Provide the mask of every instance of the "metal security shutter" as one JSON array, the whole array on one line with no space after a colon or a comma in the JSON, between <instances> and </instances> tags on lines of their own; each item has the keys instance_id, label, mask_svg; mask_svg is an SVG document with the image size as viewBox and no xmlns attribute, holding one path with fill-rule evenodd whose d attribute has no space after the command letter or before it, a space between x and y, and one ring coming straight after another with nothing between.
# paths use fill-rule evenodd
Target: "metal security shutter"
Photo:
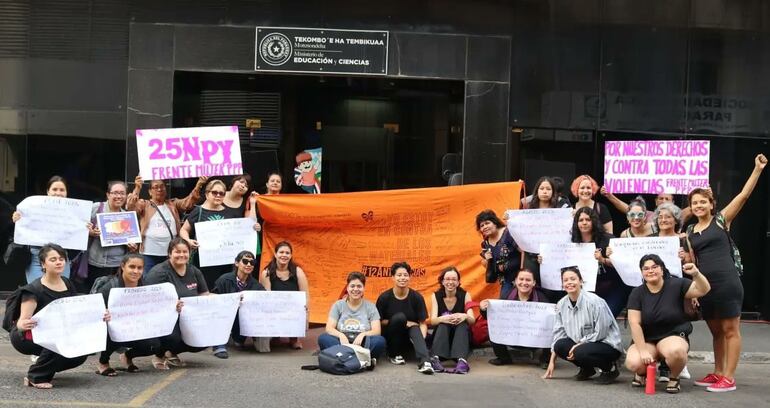
<instances>
[{"instance_id":1,"label":"metal security shutter","mask_svg":"<svg viewBox=\"0 0 770 408\"><path fill-rule=\"evenodd\" d=\"M280 115L281 97L279 93L261 93L238 90L203 90L201 94L200 110L201 126L238 125L242 147L277 147L281 139L281 120ZM245 126L246 119L261 119L261 129L254 129L253 136Z\"/></svg>"},{"instance_id":2,"label":"metal security shutter","mask_svg":"<svg viewBox=\"0 0 770 408\"><path fill-rule=\"evenodd\" d=\"M28 56L29 38L29 27L30 9L28 0L4 0L0 2L0 57L17 58L22 58Z\"/></svg>"}]
</instances>

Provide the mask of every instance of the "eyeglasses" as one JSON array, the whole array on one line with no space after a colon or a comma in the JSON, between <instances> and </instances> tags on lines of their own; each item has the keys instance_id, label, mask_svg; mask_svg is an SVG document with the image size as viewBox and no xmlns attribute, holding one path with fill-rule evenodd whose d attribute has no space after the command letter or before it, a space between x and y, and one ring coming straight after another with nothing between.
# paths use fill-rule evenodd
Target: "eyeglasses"
<instances>
[{"instance_id":1,"label":"eyeglasses","mask_svg":"<svg viewBox=\"0 0 770 408\"><path fill-rule=\"evenodd\" d=\"M166 186L163 184L159 184L157 185L151 186L152 191L153 190L156 190L161 191L166 189Z\"/></svg>"},{"instance_id":2,"label":"eyeglasses","mask_svg":"<svg viewBox=\"0 0 770 408\"><path fill-rule=\"evenodd\" d=\"M254 259L250 259L242 258L240 261L242 264L247 266L250 265L252 266L255 265L255 261Z\"/></svg>"},{"instance_id":3,"label":"eyeglasses","mask_svg":"<svg viewBox=\"0 0 770 408\"><path fill-rule=\"evenodd\" d=\"M223 191L216 191L213 190L209 191L209 193L216 197L224 197L226 193Z\"/></svg>"},{"instance_id":4,"label":"eyeglasses","mask_svg":"<svg viewBox=\"0 0 770 408\"><path fill-rule=\"evenodd\" d=\"M641 219L645 217L645 212L628 212L627 215L628 218L633 219Z\"/></svg>"},{"instance_id":5,"label":"eyeglasses","mask_svg":"<svg viewBox=\"0 0 770 408\"><path fill-rule=\"evenodd\" d=\"M657 264L655 265L642 267L642 271L645 272L656 270L661 268L659 264L658 266Z\"/></svg>"},{"instance_id":6,"label":"eyeglasses","mask_svg":"<svg viewBox=\"0 0 770 408\"><path fill-rule=\"evenodd\" d=\"M109 192L110 195L117 196L125 196L126 194L126 192L122 191L112 191L114 192Z\"/></svg>"},{"instance_id":7,"label":"eyeglasses","mask_svg":"<svg viewBox=\"0 0 770 408\"><path fill-rule=\"evenodd\" d=\"M444 278L443 280L448 282L455 281L459 281L459 279L455 278Z\"/></svg>"}]
</instances>

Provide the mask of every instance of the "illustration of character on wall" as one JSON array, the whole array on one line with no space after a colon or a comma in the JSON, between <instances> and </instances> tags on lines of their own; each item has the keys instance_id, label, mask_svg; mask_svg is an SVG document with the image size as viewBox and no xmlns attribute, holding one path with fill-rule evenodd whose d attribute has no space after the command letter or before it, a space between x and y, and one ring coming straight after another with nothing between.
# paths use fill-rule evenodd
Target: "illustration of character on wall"
<instances>
[{"instance_id":1,"label":"illustration of character on wall","mask_svg":"<svg viewBox=\"0 0 770 408\"><path fill-rule=\"evenodd\" d=\"M312 194L321 194L321 148L305 150L296 155L296 160L297 166L294 170L294 176L296 184L305 191Z\"/></svg>"}]
</instances>

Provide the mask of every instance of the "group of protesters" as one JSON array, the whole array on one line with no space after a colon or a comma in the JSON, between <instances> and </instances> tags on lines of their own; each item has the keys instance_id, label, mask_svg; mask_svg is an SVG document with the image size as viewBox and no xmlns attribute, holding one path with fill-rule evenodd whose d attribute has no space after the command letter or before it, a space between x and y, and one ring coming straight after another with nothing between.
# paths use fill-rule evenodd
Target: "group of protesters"
<instances>
[{"instance_id":1,"label":"group of protesters","mask_svg":"<svg viewBox=\"0 0 770 408\"><path fill-rule=\"evenodd\" d=\"M735 374L741 347L739 324L743 291L728 229L754 188L768 160L761 154L754 159L754 168L740 193L719 211L711 189L695 188L688 196L685 210L675 206L670 194L658 194L655 208L649 211L640 197L627 204L605 190L589 175L578 176L569 187L575 203L569 201L559 178L541 177L534 186L533 195L522 200L523 208L573 208L572 243L595 243L598 274L594 293L584 290L580 268L571 265L561 269L562 292L540 288L540 255L521 251L501 218L491 209L477 215L475 225L482 238L480 258L489 284L500 284L499 299L526 302L557 302L552 347L536 351L546 379L553 376L557 356L579 367L575 380L611 384L619 375L619 360L625 353L625 365L633 374L632 386L641 386L656 378L646 378L648 365L660 362L660 378L669 393L680 392L680 378L690 378L686 366L693 307L699 310L713 337L715 360L713 372L694 382L714 392L735 391ZM164 180L150 181L150 199L139 198L144 181L138 176L131 194L123 181L109 182L105 202L93 203L91 222L86 224L90 237L87 254L69 253L57 244L29 248L33 259L27 269L19 318L10 336L15 349L36 359L24 380L25 385L41 389L51 388L54 374L83 364L87 357L67 358L34 344L30 330L35 327L34 314L56 299L89 291L103 294L106 302L111 288L132 287L168 282L174 286L179 298L255 290L308 292L308 276L294 261L290 242L278 242L267 268L252 276L261 256L257 248L239 253L230 265L200 267L195 255L199 244L194 226L200 222L243 217L253 219L255 233L261 233L262 221L257 206L257 192L249 192L250 176L234 176L228 189L222 180L201 177L189 195L181 199L168 198ZM422 295L409 287L412 268L407 262L396 262L390 269L394 287L380 294L375 304L364 299L366 277L357 271L348 274L344 296L332 305L324 332L317 341L321 350L339 344L353 344L369 348L374 359L386 353L391 364L405 365L405 358L413 349L419 373L430 374L437 372L468 373L472 329L477 319L470 294L461 287L461 270L449 265L438 275L439 290L430 295L430 314ZM615 234L610 209L595 199L602 194L614 207L626 214L629 226L619 237L679 236L683 278L673 276L658 254L648 254L638 261L644 284L635 288L625 285L613 265L609 241ZM110 365L110 356L117 350L127 372L140 371L132 359L151 355L153 367L160 370L185 364L178 354L205 350L184 344L178 322L171 335L122 344L107 338L107 348L99 357L97 373L108 377L118 374ZM143 243L101 247L96 213L136 211ZM242 337L236 320L232 330L232 343L240 348L250 341L258 351L270 351L270 339ZM494 365L513 364L513 348L492 342ZM625 350L616 318L626 309L633 341ZM66 180L54 175L47 185L47 195L67 197ZM279 173L270 173L266 185L266 194L280 194L282 181ZM215 357L228 358L226 344L213 347ZM491 304L487 298L479 303L480 315L485 316ZM289 339L290 348L302 349L301 339ZM176 306L178 313L185 307L181 299ZM25 215L15 211L14 223ZM104 321L110 321L110 312L105 309ZM689 227L684 228L686 218L693 218ZM69 260L83 258L76 266ZM199 192L205 186L202 204Z\"/></svg>"}]
</instances>

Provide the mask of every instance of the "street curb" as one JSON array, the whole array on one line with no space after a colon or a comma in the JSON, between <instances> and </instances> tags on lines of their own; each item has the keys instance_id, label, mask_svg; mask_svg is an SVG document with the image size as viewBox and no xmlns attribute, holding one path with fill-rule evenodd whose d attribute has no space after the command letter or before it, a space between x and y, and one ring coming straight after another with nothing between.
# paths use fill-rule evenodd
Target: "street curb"
<instances>
[{"instance_id":1,"label":"street curb","mask_svg":"<svg viewBox=\"0 0 770 408\"><path fill-rule=\"evenodd\" d=\"M770 353L760 352L741 352L740 363L749 364L770 364ZM690 361L708 364L714 364L714 356L713 352L701 351L691 351L687 354ZM495 356L491 347L474 348L470 354L474 357L481 358L488 357L490 358Z\"/></svg>"}]
</instances>

